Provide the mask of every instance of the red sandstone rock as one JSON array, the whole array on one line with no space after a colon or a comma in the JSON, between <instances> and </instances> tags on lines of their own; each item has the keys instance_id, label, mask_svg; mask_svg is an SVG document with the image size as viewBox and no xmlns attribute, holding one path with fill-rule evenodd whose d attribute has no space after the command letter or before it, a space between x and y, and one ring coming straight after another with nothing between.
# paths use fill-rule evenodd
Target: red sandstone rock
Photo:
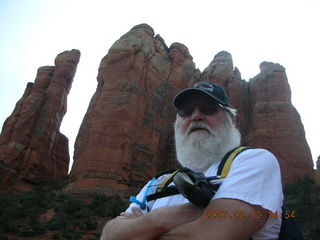
<instances>
[{"instance_id":1,"label":"red sandstone rock","mask_svg":"<svg viewBox=\"0 0 320 240\"><path fill-rule=\"evenodd\" d=\"M25 190L31 187L29 183L37 182L46 178L62 178L67 176L68 172L69 157L68 148L68 139L58 131L63 117L66 112L67 96L71 87L72 82L80 56L80 52L76 50L60 53L55 60L55 67L40 67L38 71L35 83L28 83L27 87L23 96L18 102L11 116L5 121L0 138L0 160L2 163L1 172L1 184L16 190Z\"/></svg>"},{"instance_id":2,"label":"red sandstone rock","mask_svg":"<svg viewBox=\"0 0 320 240\"><path fill-rule=\"evenodd\" d=\"M72 183L64 190L74 192L94 189L111 193L115 191L126 193L138 188L159 170L174 165L174 150L172 142L172 126L175 116L174 110L171 105L172 98L179 90L199 80L216 82L225 88L229 95L233 106L238 110L237 122L243 137L243 144L266 148L275 153L279 160L282 168L285 183L312 171L311 154L305 139L303 127L300 119L291 103L290 89L283 68L279 65L264 62L261 66L262 72L249 83L241 79L239 70L233 67L232 57L229 53L224 51L217 54L214 59L201 75L195 68L188 50L183 44L173 43L169 49L160 36L154 37L153 29L147 25L143 24L135 27L116 42L102 60L99 69L97 90L92 99L78 135L75 147L74 164L71 171ZM289 119L290 128L284 129Z\"/></svg>"},{"instance_id":3,"label":"red sandstone rock","mask_svg":"<svg viewBox=\"0 0 320 240\"><path fill-rule=\"evenodd\" d=\"M247 138L250 126L250 110L249 103L250 105L248 86L247 82L241 79L241 75L238 69L233 67L233 62L231 54L225 51L223 51L216 54L214 58L209 65L203 72L201 75L201 81L206 81L213 82L220 85L225 89L229 96L232 107L237 109L237 125L240 130L242 137L242 145L249 145Z\"/></svg>"},{"instance_id":4,"label":"red sandstone rock","mask_svg":"<svg viewBox=\"0 0 320 240\"><path fill-rule=\"evenodd\" d=\"M298 113L291 103L291 92L285 72L284 68L278 64L263 62L260 66L261 72L255 77L249 81L250 98L252 113L252 125L249 140L251 147L263 147L273 152L279 161L282 172L282 178L285 183L290 182L305 175L313 175L313 165L311 153L305 137L304 128Z\"/></svg>"},{"instance_id":5,"label":"red sandstone rock","mask_svg":"<svg viewBox=\"0 0 320 240\"><path fill-rule=\"evenodd\" d=\"M299 115L291 103L291 92L284 69L281 65L272 63L264 62L260 65L261 72L248 83L242 80L238 69L233 69L233 64L231 55L224 51L217 54L214 59L201 75L201 80L214 82L224 87L229 94L232 106L238 110L237 122L242 135L242 144L254 147L266 148L275 154L279 161L282 171L282 178L283 182L290 182L305 175L312 175L312 160L311 153L305 138L304 129Z\"/></svg>"},{"instance_id":6,"label":"red sandstone rock","mask_svg":"<svg viewBox=\"0 0 320 240\"><path fill-rule=\"evenodd\" d=\"M99 191L110 194L118 193L127 195L133 193L160 170L176 166L172 137L175 112L171 103L173 97L180 90L199 80L215 82L224 87L229 94L232 104L238 111L237 122L242 134L244 145L267 148L278 157L282 171L284 182L289 182L306 174L312 175L312 163L310 151L305 139L303 127L299 116L291 103L291 93L284 68L278 64L263 62L260 67L262 72L248 82L242 80L238 69L234 68L231 55L225 51L218 53L202 74L196 69L188 50L183 44L175 43L168 48L160 35L154 36L153 28L143 24L133 28L116 42L102 60L99 69L97 90L92 99L80 129L75 146L74 164L71 173L72 182L65 188L65 192L80 192ZM45 178L66 176L69 161L68 148L68 139L58 131L66 109L66 100L80 55L77 50L58 55L54 67L43 67L39 69L35 84L29 83L23 96L17 104L12 114L5 122L0 137L0 179L2 185L21 191L31 188L29 184ZM52 218L54 212L49 211L41 216L40 221L46 222ZM320 160L317 164L316 180L320 185ZM53 233L48 233L36 239L50 239ZM86 234L95 237L96 230Z\"/></svg>"},{"instance_id":7,"label":"red sandstone rock","mask_svg":"<svg viewBox=\"0 0 320 240\"><path fill-rule=\"evenodd\" d=\"M113 44L108 53L102 60L99 69L97 90L92 99L76 140L74 162L71 173L72 182L64 191L71 191L86 190L102 188L107 192L126 192L129 188L138 189L142 185L160 169L164 168L164 162L172 160L174 156L171 146L172 132L172 124L175 115L171 102L174 95L177 91L188 86L199 73L194 64L187 48L181 44L175 43L168 48L160 36L155 36L152 28L146 24L142 24L135 27ZM167 153L169 148L172 153Z\"/></svg>"},{"instance_id":8,"label":"red sandstone rock","mask_svg":"<svg viewBox=\"0 0 320 240\"><path fill-rule=\"evenodd\" d=\"M226 51L222 51L218 53L217 53L214 58L209 65L203 72L201 76L201 80L204 81L211 81L216 83L220 85L224 85L227 82L234 78L234 71L232 58L231 54Z\"/></svg>"}]
</instances>

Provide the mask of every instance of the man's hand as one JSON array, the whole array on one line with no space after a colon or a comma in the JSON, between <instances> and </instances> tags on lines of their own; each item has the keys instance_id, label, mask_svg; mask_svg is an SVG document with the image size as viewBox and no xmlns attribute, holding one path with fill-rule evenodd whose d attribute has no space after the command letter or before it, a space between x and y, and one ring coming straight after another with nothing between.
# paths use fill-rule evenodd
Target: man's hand
<instances>
[{"instance_id":1,"label":"man's hand","mask_svg":"<svg viewBox=\"0 0 320 240\"><path fill-rule=\"evenodd\" d=\"M192 204L188 203L175 206L167 207L160 208L146 214L142 214L141 210L137 208L133 208L131 213L122 213L116 218L108 222L104 228L102 235L101 240L111 240L115 239L119 240L123 239L127 240L131 239L148 240L152 240L156 239L163 234L171 229L176 227L182 224L193 221L199 218L203 214L203 209L197 207Z\"/></svg>"},{"instance_id":2,"label":"man's hand","mask_svg":"<svg viewBox=\"0 0 320 240\"><path fill-rule=\"evenodd\" d=\"M120 214L117 218L131 218L138 217L143 215L143 213L139 208L133 207L132 209L132 213L123 212L121 213Z\"/></svg>"}]
</instances>

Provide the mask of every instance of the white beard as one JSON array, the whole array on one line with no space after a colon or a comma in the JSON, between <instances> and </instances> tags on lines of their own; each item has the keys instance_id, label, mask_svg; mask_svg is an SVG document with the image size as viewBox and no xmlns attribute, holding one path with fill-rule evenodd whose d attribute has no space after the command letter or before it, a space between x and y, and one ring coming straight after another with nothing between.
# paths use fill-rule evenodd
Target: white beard
<instances>
[{"instance_id":1,"label":"white beard","mask_svg":"<svg viewBox=\"0 0 320 240\"><path fill-rule=\"evenodd\" d=\"M188 128L185 132L182 132L181 126L182 120L178 115L174 126L175 130L175 140L177 159L180 164L184 167L188 167L194 171L203 172L212 164L220 161L224 156L228 152L240 145L241 139L241 135L232 122L231 118L227 113L225 123L218 129L214 130L206 124L202 122L191 122ZM190 130L195 127L200 127L208 130L195 131L190 134Z\"/></svg>"}]
</instances>

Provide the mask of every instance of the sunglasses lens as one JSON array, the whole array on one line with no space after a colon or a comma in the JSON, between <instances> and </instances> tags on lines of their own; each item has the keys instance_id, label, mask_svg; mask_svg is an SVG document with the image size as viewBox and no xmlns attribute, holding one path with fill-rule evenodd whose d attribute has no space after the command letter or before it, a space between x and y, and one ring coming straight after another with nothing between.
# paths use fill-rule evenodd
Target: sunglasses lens
<instances>
[{"instance_id":1,"label":"sunglasses lens","mask_svg":"<svg viewBox=\"0 0 320 240\"><path fill-rule=\"evenodd\" d=\"M219 109L219 105L217 104L211 104L213 105L203 106L199 106L200 111L205 115L210 116L210 115L214 115L217 111ZM193 106L187 105L189 106L183 106L177 110L178 115L181 117L188 117L192 115L196 107L197 106Z\"/></svg>"},{"instance_id":2,"label":"sunglasses lens","mask_svg":"<svg viewBox=\"0 0 320 240\"><path fill-rule=\"evenodd\" d=\"M216 104L214 105L205 107L201 107L200 110L203 114L207 115L211 116L209 115L213 115L217 112L218 108L218 105Z\"/></svg>"},{"instance_id":3,"label":"sunglasses lens","mask_svg":"<svg viewBox=\"0 0 320 240\"><path fill-rule=\"evenodd\" d=\"M187 117L191 116L194 110L195 109L185 108L179 108L177 112L180 117Z\"/></svg>"}]
</instances>

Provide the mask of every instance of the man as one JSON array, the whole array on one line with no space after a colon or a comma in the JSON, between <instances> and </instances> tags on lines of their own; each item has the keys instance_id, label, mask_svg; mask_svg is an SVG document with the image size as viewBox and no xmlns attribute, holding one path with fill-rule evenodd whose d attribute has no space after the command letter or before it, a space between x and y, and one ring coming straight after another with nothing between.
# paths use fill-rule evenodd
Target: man
<instances>
[{"instance_id":1,"label":"man","mask_svg":"<svg viewBox=\"0 0 320 240\"><path fill-rule=\"evenodd\" d=\"M136 202L131 204L127 210L118 217L108 222L103 231L101 239L202 239L221 239L225 240L244 239L278 239L281 223L281 209L283 198L279 165L277 159L269 151L262 149L249 149L239 154L233 161L228 175L206 208L196 207L180 194L157 199L146 203L146 208L141 209L142 203L147 195L155 192L156 187L164 181L168 176L164 175L146 185L136 197ZM177 109L177 115L174 127L177 159L183 167L187 167L196 172L202 172L207 177L217 175L218 165L225 154L240 145L240 135L234 124L235 110L230 108L229 98L221 87L215 84L207 82L198 82L192 87L179 92L174 100L174 104ZM173 181L170 185L174 185Z\"/></svg>"}]
</instances>

